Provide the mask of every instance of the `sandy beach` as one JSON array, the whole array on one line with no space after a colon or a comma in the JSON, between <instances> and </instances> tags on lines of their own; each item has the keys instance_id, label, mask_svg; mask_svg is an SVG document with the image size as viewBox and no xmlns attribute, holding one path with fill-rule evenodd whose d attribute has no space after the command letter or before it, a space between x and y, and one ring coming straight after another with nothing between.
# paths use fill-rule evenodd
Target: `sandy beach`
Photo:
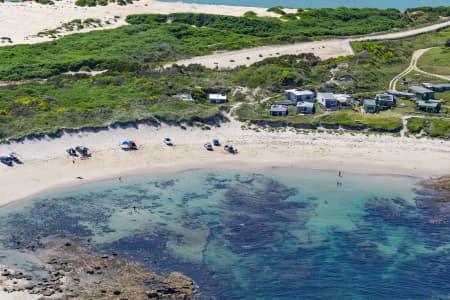
<instances>
[{"instance_id":1,"label":"sandy beach","mask_svg":"<svg viewBox=\"0 0 450 300\"><path fill-rule=\"evenodd\" d=\"M210 130L195 128L182 129L165 125L159 128L141 124L138 128L114 129L93 133L82 133L66 134L56 139L28 140L21 143L0 144L0 156L15 152L21 155L25 163L11 168L1 165L0 170L1 193L0 206L43 192L67 186L71 186L99 180L135 174L158 173L199 168L220 169L257 169L275 167L293 167L380 174L394 174L426 178L450 173L450 141L404 138L382 135L334 134L312 132L304 134L288 130L276 132L241 130L239 122L232 122ZM215 137L219 138L223 144L231 143L239 150L238 154L232 156L219 147L210 152L204 149L203 144ZM91 159L73 161L66 153L66 148L84 145L90 148L93 153ZM120 149L118 145L122 139L134 139L140 150L127 152ZM175 145L171 147L164 145L162 141L165 137L171 137Z\"/></svg>"}]
</instances>

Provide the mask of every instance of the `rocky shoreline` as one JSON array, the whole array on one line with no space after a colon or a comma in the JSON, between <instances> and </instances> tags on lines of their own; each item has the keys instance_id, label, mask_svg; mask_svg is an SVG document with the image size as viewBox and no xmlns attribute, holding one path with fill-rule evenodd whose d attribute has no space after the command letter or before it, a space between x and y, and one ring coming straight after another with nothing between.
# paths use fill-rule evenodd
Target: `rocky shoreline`
<instances>
[{"instance_id":1,"label":"rocky shoreline","mask_svg":"<svg viewBox=\"0 0 450 300\"><path fill-rule=\"evenodd\" d=\"M199 299L192 280L180 273L174 272L165 277L147 271L142 266L119 259L115 253L108 255L98 255L88 249L88 242L80 238L57 236L34 242L26 248L41 262L43 267L48 273L48 278L35 278L31 275L21 271L4 268L1 273L0 280L3 291L7 293L24 292L31 295L35 295L40 299L137 299Z\"/></svg>"}]
</instances>

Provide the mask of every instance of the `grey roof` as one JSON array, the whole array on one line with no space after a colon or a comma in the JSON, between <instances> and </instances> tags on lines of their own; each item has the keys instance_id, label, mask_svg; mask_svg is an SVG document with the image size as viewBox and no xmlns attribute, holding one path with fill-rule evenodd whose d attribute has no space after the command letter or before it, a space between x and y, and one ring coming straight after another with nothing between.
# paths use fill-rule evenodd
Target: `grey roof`
<instances>
[{"instance_id":1,"label":"grey roof","mask_svg":"<svg viewBox=\"0 0 450 300\"><path fill-rule=\"evenodd\" d=\"M389 100L393 101L394 100L394 96L391 94L383 93L385 94L377 94L376 97L377 99L384 100Z\"/></svg>"},{"instance_id":2,"label":"grey roof","mask_svg":"<svg viewBox=\"0 0 450 300\"><path fill-rule=\"evenodd\" d=\"M299 95L314 95L314 92L313 92L309 90L303 90L291 89L289 90L285 90L285 92L294 93L292 94Z\"/></svg>"},{"instance_id":3,"label":"grey roof","mask_svg":"<svg viewBox=\"0 0 450 300\"><path fill-rule=\"evenodd\" d=\"M271 110L273 112L286 112L288 109L288 107L283 105L271 105L270 111Z\"/></svg>"},{"instance_id":4,"label":"grey roof","mask_svg":"<svg viewBox=\"0 0 450 300\"><path fill-rule=\"evenodd\" d=\"M364 99L363 101L363 105L377 106L376 105L376 100L370 99Z\"/></svg>"},{"instance_id":5,"label":"grey roof","mask_svg":"<svg viewBox=\"0 0 450 300\"><path fill-rule=\"evenodd\" d=\"M299 102L298 104L297 102L297 107L301 107L312 108L314 107L314 103L308 102Z\"/></svg>"},{"instance_id":6,"label":"grey roof","mask_svg":"<svg viewBox=\"0 0 450 300\"><path fill-rule=\"evenodd\" d=\"M275 100L274 105L293 105L294 103L290 100L281 100L280 101L276 101Z\"/></svg>"},{"instance_id":7,"label":"grey roof","mask_svg":"<svg viewBox=\"0 0 450 300\"><path fill-rule=\"evenodd\" d=\"M334 94L332 93L317 93L317 98L320 99L318 98L331 99L336 99Z\"/></svg>"},{"instance_id":8,"label":"grey roof","mask_svg":"<svg viewBox=\"0 0 450 300\"><path fill-rule=\"evenodd\" d=\"M438 107L438 106L440 102L436 102L432 101L434 102L424 101L419 101L417 102L418 106L423 107L429 107L434 108Z\"/></svg>"},{"instance_id":9,"label":"grey roof","mask_svg":"<svg viewBox=\"0 0 450 300\"><path fill-rule=\"evenodd\" d=\"M433 93L435 92L431 90L420 86L412 86L408 88L408 90L413 92L416 93L421 93L419 94L428 93Z\"/></svg>"}]
</instances>

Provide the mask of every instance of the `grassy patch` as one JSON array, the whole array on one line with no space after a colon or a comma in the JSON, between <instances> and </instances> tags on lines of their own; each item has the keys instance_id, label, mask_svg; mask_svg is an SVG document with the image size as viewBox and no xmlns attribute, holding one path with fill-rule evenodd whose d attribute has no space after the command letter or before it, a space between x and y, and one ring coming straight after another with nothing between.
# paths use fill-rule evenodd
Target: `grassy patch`
<instances>
[{"instance_id":1,"label":"grassy patch","mask_svg":"<svg viewBox=\"0 0 450 300\"><path fill-rule=\"evenodd\" d=\"M450 48L435 48L430 50L423 54L418 63L418 67L425 71L433 74L444 75L450 75Z\"/></svg>"},{"instance_id":2,"label":"grassy patch","mask_svg":"<svg viewBox=\"0 0 450 300\"><path fill-rule=\"evenodd\" d=\"M428 136L432 137L436 137L450 139L450 119L426 118L410 118L408 120L407 127L410 132L416 134L423 132Z\"/></svg>"}]
</instances>

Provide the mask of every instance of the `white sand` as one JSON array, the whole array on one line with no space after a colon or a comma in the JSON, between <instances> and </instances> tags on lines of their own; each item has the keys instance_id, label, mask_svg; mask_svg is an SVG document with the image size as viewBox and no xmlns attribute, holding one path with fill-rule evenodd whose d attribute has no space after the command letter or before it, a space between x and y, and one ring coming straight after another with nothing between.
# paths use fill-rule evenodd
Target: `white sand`
<instances>
[{"instance_id":1,"label":"white sand","mask_svg":"<svg viewBox=\"0 0 450 300\"><path fill-rule=\"evenodd\" d=\"M139 126L139 130L133 128L104 131L97 133L67 134L61 138L0 145L0 156L15 151L23 156L25 164L11 168L0 165L0 206L51 189L130 174L166 172L196 168L209 168L248 169L280 166L335 170L341 170L345 172L384 173L424 177L450 174L450 142L446 141L369 135L336 135L320 133L298 134L290 131L274 133L240 130L240 123L235 122L207 131L198 128L183 130L177 127L164 126L160 129L148 126ZM64 150L77 145L85 145L95 152L90 160L77 161L74 165ZM221 149L211 152L204 150L203 144L216 136L224 143L231 143L240 150L238 155L231 155ZM127 138L134 139L140 147L140 151L126 152L119 149L118 143ZM175 143L174 147L165 146L161 141L169 135ZM77 179L80 175L84 180Z\"/></svg>"},{"instance_id":2,"label":"white sand","mask_svg":"<svg viewBox=\"0 0 450 300\"><path fill-rule=\"evenodd\" d=\"M44 41L50 39L46 37L41 38L33 36L39 32L48 29L54 29L74 19L98 18L104 21L109 20L115 16L119 16L120 20L109 25L105 24L102 28L88 28L80 31L82 32L110 28L114 28L125 24L125 17L130 14L149 13L159 13L164 14L182 12L206 13L236 16L241 16L246 12L251 10L261 16L277 16L261 8L196 4L159 2L154 0L140 0L131 5L121 6L114 4L110 4L107 6L85 7L80 7L75 5L75 0L62 0L60 1L55 1L55 5L41 5L34 2L14 3L0 3L0 37L10 37L14 43L0 43L0 46L28 43L35 43ZM69 31L67 34L74 33Z\"/></svg>"}]
</instances>

